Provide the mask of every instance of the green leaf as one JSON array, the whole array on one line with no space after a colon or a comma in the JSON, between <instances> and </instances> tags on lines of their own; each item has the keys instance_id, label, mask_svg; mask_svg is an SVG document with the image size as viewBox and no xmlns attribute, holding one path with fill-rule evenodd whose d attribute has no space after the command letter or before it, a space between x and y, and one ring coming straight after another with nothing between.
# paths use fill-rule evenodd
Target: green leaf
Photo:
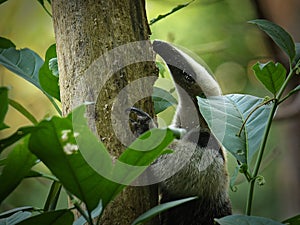
<instances>
[{"instance_id":1,"label":"green leaf","mask_svg":"<svg viewBox=\"0 0 300 225\"><path fill-rule=\"evenodd\" d=\"M21 212L17 212L10 216L6 218L0 219L0 225L14 225L26 219L31 216L31 213L29 212L23 212L19 211Z\"/></svg>"},{"instance_id":2,"label":"green leaf","mask_svg":"<svg viewBox=\"0 0 300 225\"><path fill-rule=\"evenodd\" d=\"M6 159L5 157L4 159L0 159L0 167L5 165Z\"/></svg>"},{"instance_id":3,"label":"green leaf","mask_svg":"<svg viewBox=\"0 0 300 225\"><path fill-rule=\"evenodd\" d=\"M282 223L272 220L267 218L254 216L238 215L231 215L219 219L215 219L215 221L219 223L221 225L250 225L248 224L255 225L282 225Z\"/></svg>"},{"instance_id":4,"label":"green leaf","mask_svg":"<svg viewBox=\"0 0 300 225\"><path fill-rule=\"evenodd\" d=\"M36 53L29 49L25 48L26 49L17 50L14 48L0 48L0 64L1 64L9 70L15 73L21 77L28 81L34 85L38 88L41 89L39 82L38 75L39 70L42 65L44 62L43 61Z\"/></svg>"},{"instance_id":5,"label":"green leaf","mask_svg":"<svg viewBox=\"0 0 300 225\"><path fill-rule=\"evenodd\" d=\"M239 166L236 166L236 167L233 173L230 178L230 185L229 183L230 189L234 192L238 191L237 190L236 184L235 184L237 177L239 173L239 168L240 170Z\"/></svg>"},{"instance_id":6,"label":"green leaf","mask_svg":"<svg viewBox=\"0 0 300 225\"><path fill-rule=\"evenodd\" d=\"M187 132L186 130L182 128L178 128L171 126L170 125L168 129L170 129L173 133L174 137L178 139L182 138L186 133Z\"/></svg>"},{"instance_id":7,"label":"green leaf","mask_svg":"<svg viewBox=\"0 0 300 225\"><path fill-rule=\"evenodd\" d=\"M89 128L85 116L84 118L85 108L83 107L77 107L73 113L73 121L74 131L80 134L76 139L77 143L80 147L80 151L84 157L88 162L98 173L115 182L127 185L131 184L154 160L164 153L165 148L171 143L175 136L170 129L153 129L147 132L146 132L133 142L121 155L117 160L113 163L110 155L103 144L92 132ZM104 206L107 202L102 198Z\"/></svg>"},{"instance_id":8,"label":"green leaf","mask_svg":"<svg viewBox=\"0 0 300 225\"><path fill-rule=\"evenodd\" d=\"M49 94L45 93L41 87L39 80L39 71L44 62L36 53L29 49L25 48L26 49L16 50L15 48L9 47L11 45L4 45L4 47L0 48L0 63L9 70L15 73L21 77L28 81L44 92L59 114L61 114L61 112L55 101L51 98Z\"/></svg>"},{"instance_id":9,"label":"green leaf","mask_svg":"<svg viewBox=\"0 0 300 225\"><path fill-rule=\"evenodd\" d=\"M54 63L53 59L56 59L57 55L56 54L56 46L57 45L53 44L48 49L46 53L45 60L44 64L42 66L39 71L39 78L40 84L44 91L46 92L53 97L59 100L60 102L60 95L59 84L58 71L57 64Z\"/></svg>"},{"instance_id":10,"label":"green leaf","mask_svg":"<svg viewBox=\"0 0 300 225\"><path fill-rule=\"evenodd\" d=\"M210 97L205 99L198 97L198 102L200 110L208 125L221 144L239 161L247 164L251 162L253 156L259 148L270 111L271 107L270 105L264 105L253 112L253 110L264 102L264 99L248 95L232 94L230 95ZM240 133L243 123L245 123L241 133ZM246 122L246 118L250 115L250 116ZM239 132L241 136L238 136Z\"/></svg>"},{"instance_id":11,"label":"green leaf","mask_svg":"<svg viewBox=\"0 0 300 225\"><path fill-rule=\"evenodd\" d=\"M50 120L40 122L37 128L31 135L29 143L30 149L51 171L68 191L76 196L86 204L88 211L92 211L97 205L100 199L104 197L103 201L107 204L111 199L112 192L116 192L120 185L107 180L95 172L86 162L76 147L76 143L73 131L71 115L65 118L54 117Z\"/></svg>"},{"instance_id":12,"label":"green leaf","mask_svg":"<svg viewBox=\"0 0 300 225\"><path fill-rule=\"evenodd\" d=\"M159 74L164 78L164 74L166 71L165 65L161 62L156 61L156 66L159 70Z\"/></svg>"},{"instance_id":13,"label":"green leaf","mask_svg":"<svg viewBox=\"0 0 300 225\"><path fill-rule=\"evenodd\" d=\"M61 191L62 186L59 182L55 181L53 181L50 188L49 192L47 196L47 199L44 205L44 211L51 211L56 209L58 201Z\"/></svg>"},{"instance_id":14,"label":"green leaf","mask_svg":"<svg viewBox=\"0 0 300 225\"><path fill-rule=\"evenodd\" d=\"M50 174L45 173L38 171L30 170L25 177L26 178L35 178L40 177L51 180L52 181L58 181L56 177Z\"/></svg>"},{"instance_id":15,"label":"green leaf","mask_svg":"<svg viewBox=\"0 0 300 225\"><path fill-rule=\"evenodd\" d=\"M295 65L298 61L299 63L300 57L300 43L295 43L296 55L295 56L294 63Z\"/></svg>"},{"instance_id":16,"label":"green leaf","mask_svg":"<svg viewBox=\"0 0 300 225\"><path fill-rule=\"evenodd\" d=\"M93 219L101 215L101 214L103 210L102 201L100 201L98 205L91 213L91 218ZM79 217L73 224L74 225L82 225L86 224L87 221L86 220L83 216Z\"/></svg>"},{"instance_id":17,"label":"green leaf","mask_svg":"<svg viewBox=\"0 0 300 225\"><path fill-rule=\"evenodd\" d=\"M63 210L59 210L55 211L47 212L34 216L22 221L23 222L18 223L18 225L31 225L35 224L50 225L72 225L72 224L74 220L74 216L72 212L68 210L64 209Z\"/></svg>"},{"instance_id":18,"label":"green leaf","mask_svg":"<svg viewBox=\"0 0 300 225\"><path fill-rule=\"evenodd\" d=\"M28 126L26 127L22 127L20 128L14 133L10 136L6 138L0 140L0 153L6 148L11 145L18 141L19 140L23 137L32 132L35 128L36 127Z\"/></svg>"},{"instance_id":19,"label":"green leaf","mask_svg":"<svg viewBox=\"0 0 300 225\"><path fill-rule=\"evenodd\" d=\"M34 211L34 208L31 206L22 206L24 207L20 207L14 208L12 209L1 213L0 215L0 219L9 217L18 212L28 211L31 212L29 211ZM31 214L32 213L29 213L29 217Z\"/></svg>"},{"instance_id":20,"label":"green leaf","mask_svg":"<svg viewBox=\"0 0 300 225\"><path fill-rule=\"evenodd\" d=\"M7 128L10 126L7 126L4 122L5 117L8 110L8 88L6 87L0 87L0 100L1 104L0 111L0 130L2 130Z\"/></svg>"},{"instance_id":21,"label":"green leaf","mask_svg":"<svg viewBox=\"0 0 300 225\"><path fill-rule=\"evenodd\" d=\"M137 166L147 166L151 164L158 156L160 156L164 149L171 143L174 138L172 130L166 129L155 129L155 128L150 131L146 132L137 139L123 152L119 158L120 161L127 164ZM158 140L161 141L159 146L157 143ZM163 140L161 135L166 135Z\"/></svg>"},{"instance_id":22,"label":"green leaf","mask_svg":"<svg viewBox=\"0 0 300 225\"><path fill-rule=\"evenodd\" d=\"M291 218L284 220L282 223L289 225L300 225L300 215L296 215L298 216L295 216Z\"/></svg>"},{"instance_id":23,"label":"green leaf","mask_svg":"<svg viewBox=\"0 0 300 225\"><path fill-rule=\"evenodd\" d=\"M282 64L278 63L275 64L275 63L271 61L267 63L257 63L253 66L253 70L254 70L256 76L269 91L275 95L273 96L275 96L282 86L285 80L286 76L286 70Z\"/></svg>"},{"instance_id":24,"label":"green leaf","mask_svg":"<svg viewBox=\"0 0 300 225\"><path fill-rule=\"evenodd\" d=\"M15 44L11 41L8 39L1 37L0 38L0 48L5 48L3 49L8 48L12 47L15 48Z\"/></svg>"},{"instance_id":25,"label":"green leaf","mask_svg":"<svg viewBox=\"0 0 300 225\"><path fill-rule=\"evenodd\" d=\"M58 77L59 75L58 67L58 63L57 58L51 58L49 61L49 68L51 71L53 75Z\"/></svg>"},{"instance_id":26,"label":"green leaf","mask_svg":"<svg viewBox=\"0 0 300 225\"><path fill-rule=\"evenodd\" d=\"M155 113L157 114L163 111L169 107L177 104L177 101L170 93L163 89L157 87L153 87L153 92L152 99L154 103L154 105Z\"/></svg>"},{"instance_id":27,"label":"green leaf","mask_svg":"<svg viewBox=\"0 0 300 225\"><path fill-rule=\"evenodd\" d=\"M28 149L28 137L25 137L23 141L16 146L10 153L7 158L1 175L0 176L0 202L2 202L19 184L22 180L28 173L32 167L36 164L37 159Z\"/></svg>"},{"instance_id":28,"label":"green leaf","mask_svg":"<svg viewBox=\"0 0 300 225\"><path fill-rule=\"evenodd\" d=\"M88 129L86 118L84 117L85 111L85 106L80 106L74 110L72 114L65 118L54 117L49 120L40 122L35 130L32 132L29 143L30 149L51 171L59 180L66 189L85 203L89 212L95 209L101 199L104 207L126 186L110 180L113 178L120 176L124 181L131 182L141 173L146 169L148 165L162 153L164 149L173 139L172 131L168 131L166 137L169 140L161 143L161 145L157 145L157 140L151 140L153 145L157 146L153 150L145 152L135 151L136 147L146 146L145 142L139 139L130 147L123 153L114 165L110 156L105 147L92 132ZM90 166L91 162L85 160L90 158L84 158L83 153L86 157L85 151L89 151L92 159L97 160L97 165L104 168L106 173L100 175ZM124 170L123 165L128 165L137 169L132 171ZM154 137L162 136L162 131ZM150 134L145 133L144 137Z\"/></svg>"},{"instance_id":29,"label":"green leaf","mask_svg":"<svg viewBox=\"0 0 300 225\"><path fill-rule=\"evenodd\" d=\"M195 199L197 199L197 197L190 197L188 198L182 199L174 201L161 204L154 207L138 217L131 225L136 225L144 223L148 221L160 213L169 209L173 207L177 206Z\"/></svg>"},{"instance_id":30,"label":"green leaf","mask_svg":"<svg viewBox=\"0 0 300 225\"><path fill-rule=\"evenodd\" d=\"M287 32L281 27L269 21L261 19L255 19L257 20L252 20L248 22L254 24L255 24L269 36L285 53L289 56L290 62L293 62L296 52L295 54L295 44L292 38L288 32Z\"/></svg>"},{"instance_id":31,"label":"green leaf","mask_svg":"<svg viewBox=\"0 0 300 225\"><path fill-rule=\"evenodd\" d=\"M150 25L152 25L162 19L163 19L179 10L186 7L194 1L194 0L188 2L187 3L178 5L169 12L165 14L161 15L159 15L155 18L150 20L149 26Z\"/></svg>"}]
</instances>

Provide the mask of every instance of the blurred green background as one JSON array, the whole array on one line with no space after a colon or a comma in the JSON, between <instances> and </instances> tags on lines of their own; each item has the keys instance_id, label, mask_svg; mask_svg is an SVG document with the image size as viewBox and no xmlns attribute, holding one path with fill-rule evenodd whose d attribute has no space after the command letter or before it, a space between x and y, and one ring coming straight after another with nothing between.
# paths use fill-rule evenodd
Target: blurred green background
<instances>
[{"instance_id":1,"label":"blurred green background","mask_svg":"<svg viewBox=\"0 0 300 225\"><path fill-rule=\"evenodd\" d=\"M271 55L268 50L268 46L261 32L254 26L247 23L248 20L257 18L255 8L250 0L196 0L187 7L156 23L151 26L152 33L151 39L159 39L171 42L188 49L202 58L214 74L224 93L246 93L263 97L268 95L254 76L251 67L256 61L269 59ZM55 42L51 16L47 15L37 1L28 0L24 1L10 0L0 5L0 36L10 39L16 44L17 48L29 48L35 51L43 58L48 47ZM282 220L288 216L282 212L279 197L280 182L277 178L279 155L272 152L266 157L271 163L265 163L263 173L267 184L256 189L254 201L253 214ZM55 113L47 98L37 89L12 73L0 65L0 86L10 86L9 97L19 102L39 119ZM49 183L41 179L28 179L0 205L0 211L6 210L16 206L31 205L38 207L42 207L49 188ZM148 20L170 11L174 7L188 1L170 0L146 0ZM13 132L19 127L30 123L16 111L10 108L5 122L12 128L0 132L0 139ZM247 194L247 184L238 185L237 193L230 191L234 209L234 213L244 213ZM272 150L277 149L276 123L272 133L273 138L268 149ZM230 166L229 164L230 173L234 172L235 162L229 155ZM65 195L61 199L61 208L67 204ZM172 113L167 111L162 117L171 117Z\"/></svg>"}]
</instances>

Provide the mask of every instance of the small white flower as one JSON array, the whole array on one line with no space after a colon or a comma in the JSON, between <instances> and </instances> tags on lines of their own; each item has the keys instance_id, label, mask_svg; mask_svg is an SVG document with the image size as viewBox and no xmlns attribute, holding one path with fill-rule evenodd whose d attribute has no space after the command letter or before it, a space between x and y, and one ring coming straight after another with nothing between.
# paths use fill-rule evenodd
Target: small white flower
<instances>
[{"instance_id":1,"label":"small white flower","mask_svg":"<svg viewBox=\"0 0 300 225\"><path fill-rule=\"evenodd\" d=\"M76 153L79 149L78 145L73 144L69 143L65 144L67 145L64 145L63 149L65 153L65 154L70 155Z\"/></svg>"},{"instance_id":2,"label":"small white flower","mask_svg":"<svg viewBox=\"0 0 300 225\"><path fill-rule=\"evenodd\" d=\"M72 131L69 129L67 130L62 130L61 132L62 134L61 139L64 141L68 140L68 134Z\"/></svg>"}]
</instances>

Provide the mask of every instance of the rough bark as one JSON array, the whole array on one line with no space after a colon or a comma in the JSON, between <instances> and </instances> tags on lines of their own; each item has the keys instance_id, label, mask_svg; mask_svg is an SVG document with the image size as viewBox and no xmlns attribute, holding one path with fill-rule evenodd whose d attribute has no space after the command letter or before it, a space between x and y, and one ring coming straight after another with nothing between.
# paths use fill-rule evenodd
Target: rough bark
<instances>
[{"instance_id":1,"label":"rough bark","mask_svg":"<svg viewBox=\"0 0 300 225\"><path fill-rule=\"evenodd\" d=\"M99 57L111 50L130 42L145 40L150 47L149 40L150 31L146 17L144 0L112 0L108 1L100 0L74 0L70 1L58 0L52 0L52 8L57 47L58 62L60 75L60 85L63 114L70 112L76 103L85 101L96 100L95 111L89 110L86 115L90 121L94 121L96 126L95 131L112 154L117 157L124 150L124 146L115 135L112 124L118 127L117 121L111 120L111 115L115 98L126 85L141 77L157 76L157 71L154 62L142 62L131 64L114 72L116 66L127 62L127 56L121 59L115 56L105 58L102 62L105 68L96 66L97 72L90 73L86 77L86 71L91 65ZM101 224L106 225L129 224L138 216L157 203L157 197L154 187L128 187L106 208ZM143 90L143 86L139 85L134 91L135 95L122 95L122 101L131 104L141 92L150 95L150 89ZM153 107L151 98L147 97L136 103L136 106L153 115ZM125 54L135 50L136 55L146 54L148 59L154 56L151 47L146 48L138 47L133 50L127 49L119 54ZM148 80L142 84L148 87L153 85L155 79L151 79L150 84ZM114 71L104 85L105 77L110 71ZM116 109L115 114L121 114L126 112ZM82 81L84 75L84 83L77 83ZM127 134L123 133L125 139Z\"/></svg>"}]
</instances>

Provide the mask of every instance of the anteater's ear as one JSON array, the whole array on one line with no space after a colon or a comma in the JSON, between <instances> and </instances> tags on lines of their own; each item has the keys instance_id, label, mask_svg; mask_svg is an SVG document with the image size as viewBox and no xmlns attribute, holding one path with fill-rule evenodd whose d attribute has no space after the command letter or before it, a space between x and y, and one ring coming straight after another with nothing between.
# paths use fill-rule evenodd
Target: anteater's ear
<instances>
[{"instance_id":1,"label":"anteater's ear","mask_svg":"<svg viewBox=\"0 0 300 225\"><path fill-rule=\"evenodd\" d=\"M188 74L191 78L195 80L202 90L205 96L216 96L221 95L221 90L218 84L205 68L197 62L191 57L187 54L169 43L159 40L155 40L153 43L153 48L156 53L159 54L166 63L169 69L172 76L176 81L176 76L181 76L184 74Z\"/></svg>"}]
</instances>

